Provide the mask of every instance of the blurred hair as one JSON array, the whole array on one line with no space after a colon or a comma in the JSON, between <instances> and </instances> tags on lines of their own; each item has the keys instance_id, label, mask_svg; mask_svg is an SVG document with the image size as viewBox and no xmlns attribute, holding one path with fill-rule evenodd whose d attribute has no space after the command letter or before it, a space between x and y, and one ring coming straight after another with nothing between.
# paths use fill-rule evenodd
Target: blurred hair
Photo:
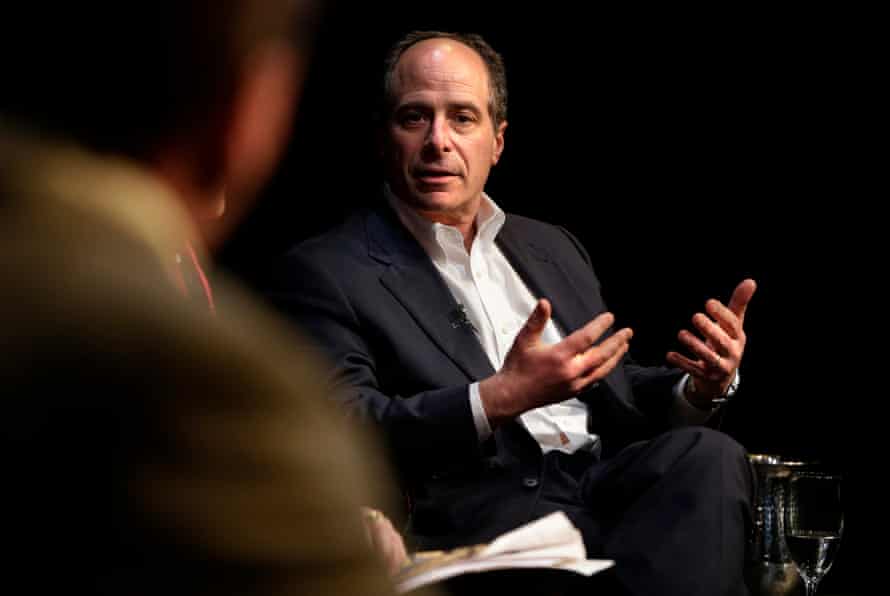
<instances>
[{"instance_id":1,"label":"blurred hair","mask_svg":"<svg viewBox=\"0 0 890 596\"><path fill-rule=\"evenodd\" d=\"M486 65L489 77L489 111L495 130L507 117L507 90L506 73L502 56L496 52L480 35L437 31L412 31L394 44L389 51L384 63L384 73L382 95L382 111L381 116L386 117L391 111L394 105L394 73L397 65L405 51L416 44L429 39L449 39L462 43L475 51Z\"/></svg>"},{"instance_id":2,"label":"blurred hair","mask_svg":"<svg viewBox=\"0 0 890 596\"><path fill-rule=\"evenodd\" d=\"M302 45L308 43L313 0L133 0L126 2L99 2L92 0L52 3L28 0L5 9L0 17L0 74L4 82L0 100L0 116L45 133L70 137L97 150L145 158L175 137L206 129L228 106L246 61L261 42L279 40Z\"/></svg>"}]
</instances>

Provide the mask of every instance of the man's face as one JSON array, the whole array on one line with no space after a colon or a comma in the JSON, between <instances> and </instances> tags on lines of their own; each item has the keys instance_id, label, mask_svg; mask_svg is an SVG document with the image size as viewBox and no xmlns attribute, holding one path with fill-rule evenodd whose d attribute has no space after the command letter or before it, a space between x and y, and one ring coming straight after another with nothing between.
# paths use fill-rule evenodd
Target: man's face
<instances>
[{"instance_id":1,"label":"man's face","mask_svg":"<svg viewBox=\"0 0 890 596\"><path fill-rule=\"evenodd\" d=\"M481 57L472 49L456 41L445 39L430 39L412 46L403 54L394 71L393 108L386 126L385 143L385 159L389 184L398 198L434 221L453 223L475 216L490 169L498 160L503 149L505 121L495 130L488 110L490 89L487 69Z\"/></svg>"}]
</instances>

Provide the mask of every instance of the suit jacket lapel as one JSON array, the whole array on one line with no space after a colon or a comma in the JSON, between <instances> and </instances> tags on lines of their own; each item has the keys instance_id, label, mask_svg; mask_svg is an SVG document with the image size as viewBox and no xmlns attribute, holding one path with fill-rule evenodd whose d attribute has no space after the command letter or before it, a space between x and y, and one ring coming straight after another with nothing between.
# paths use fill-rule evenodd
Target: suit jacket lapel
<instances>
[{"instance_id":1,"label":"suit jacket lapel","mask_svg":"<svg viewBox=\"0 0 890 596\"><path fill-rule=\"evenodd\" d=\"M569 334L586 324L591 318L591 308L582 301L581 294L569 277L550 254L532 241L522 238L511 224L511 219L508 215L504 225L497 238L497 243L511 264L529 288L534 296L550 300L553 306L553 317L562 328L564 333Z\"/></svg>"},{"instance_id":2,"label":"suit jacket lapel","mask_svg":"<svg viewBox=\"0 0 890 596\"><path fill-rule=\"evenodd\" d=\"M388 265L381 277L381 282L410 313L417 323L439 347L443 353L460 367L471 381L482 380L495 372L471 326L462 322L458 305L444 281L423 249L387 206L370 213L367 220L369 254L373 258Z\"/></svg>"},{"instance_id":3,"label":"suit jacket lapel","mask_svg":"<svg viewBox=\"0 0 890 596\"><path fill-rule=\"evenodd\" d=\"M535 296L549 299L553 307L553 317L567 336L586 324L603 310L604 304L597 305L585 302L581 291L553 257L544 249L530 240L523 239L512 224L509 214L497 238L497 243L511 264ZM622 370L618 367L603 379L611 392L622 401L621 396L626 394L626 390L621 390L625 384L618 377ZM614 331L610 329L602 338L606 337Z\"/></svg>"}]
</instances>

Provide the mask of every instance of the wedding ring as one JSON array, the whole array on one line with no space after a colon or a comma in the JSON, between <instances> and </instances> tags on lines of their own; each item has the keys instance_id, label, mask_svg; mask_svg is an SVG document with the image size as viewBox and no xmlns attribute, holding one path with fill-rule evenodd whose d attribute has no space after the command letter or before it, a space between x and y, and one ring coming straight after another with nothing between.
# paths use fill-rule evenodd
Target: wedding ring
<instances>
[{"instance_id":1,"label":"wedding ring","mask_svg":"<svg viewBox=\"0 0 890 596\"><path fill-rule=\"evenodd\" d=\"M364 509L363 514L367 520L376 522L382 518L382 514L380 511L373 509Z\"/></svg>"}]
</instances>

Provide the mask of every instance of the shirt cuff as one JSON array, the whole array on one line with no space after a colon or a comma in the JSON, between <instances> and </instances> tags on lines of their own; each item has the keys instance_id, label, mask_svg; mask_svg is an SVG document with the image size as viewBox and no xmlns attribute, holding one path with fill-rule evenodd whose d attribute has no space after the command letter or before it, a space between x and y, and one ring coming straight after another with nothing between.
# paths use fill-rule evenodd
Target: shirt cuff
<instances>
[{"instance_id":1,"label":"shirt cuff","mask_svg":"<svg viewBox=\"0 0 890 596\"><path fill-rule=\"evenodd\" d=\"M492 430L484 409L479 389L479 382L469 384L469 397L470 405L477 434L480 443L488 439L492 434Z\"/></svg>"}]
</instances>

